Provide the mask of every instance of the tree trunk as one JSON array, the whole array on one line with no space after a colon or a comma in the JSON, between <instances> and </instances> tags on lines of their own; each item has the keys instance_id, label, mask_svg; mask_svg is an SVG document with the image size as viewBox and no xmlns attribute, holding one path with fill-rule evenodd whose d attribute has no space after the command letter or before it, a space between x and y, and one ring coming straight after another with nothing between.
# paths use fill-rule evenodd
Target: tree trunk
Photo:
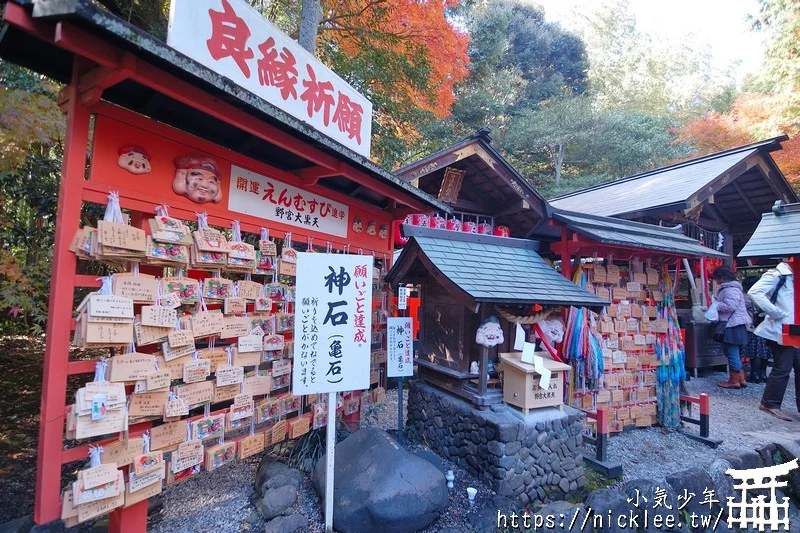
<instances>
[{"instance_id":1,"label":"tree trunk","mask_svg":"<svg viewBox=\"0 0 800 533\"><path fill-rule=\"evenodd\" d=\"M560 184L561 179L561 175L564 158L564 144L559 144L557 148L557 153L555 159L555 183L556 185Z\"/></svg>"},{"instance_id":2,"label":"tree trunk","mask_svg":"<svg viewBox=\"0 0 800 533\"><path fill-rule=\"evenodd\" d=\"M320 0L302 0L301 15L298 43L313 55L315 55L316 41L320 22L322 18L322 12L320 4Z\"/></svg>"}]
</instances>

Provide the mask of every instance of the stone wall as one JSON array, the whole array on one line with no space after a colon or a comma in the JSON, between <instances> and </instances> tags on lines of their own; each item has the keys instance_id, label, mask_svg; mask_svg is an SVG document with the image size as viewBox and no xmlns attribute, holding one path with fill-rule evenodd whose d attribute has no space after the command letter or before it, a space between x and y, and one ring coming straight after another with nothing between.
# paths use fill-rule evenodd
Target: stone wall
<instances>
[{"instance_id":1,"label":"stone wall","mask_svg":"<svg viewBox=\"0 0 800 533\"><path fill-rule=\"evenodd\" d=\"M433 451L484 480L499 495L517 499L523 506L530 502L565 498L566 494L583 488L585 482L580 451L582 446L582 413L566 406L563 412L556 408L546 408L534 411L526 417L503 404L493 406L491 410L479 410L470 404L420 380L412 380L408 400L408 423Z\"/></svg>"}]
</instances>

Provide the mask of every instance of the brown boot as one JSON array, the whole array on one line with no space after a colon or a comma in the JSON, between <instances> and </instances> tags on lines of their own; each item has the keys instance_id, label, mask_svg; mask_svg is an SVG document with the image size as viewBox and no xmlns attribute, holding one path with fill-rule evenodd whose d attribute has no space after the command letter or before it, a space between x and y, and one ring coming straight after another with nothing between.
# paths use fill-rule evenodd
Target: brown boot
<instances>
[{"instance_id":1,"label":"brown boot","mask_svg":"<svg viewBox=\"0 0 800 533\"><path fill-rule=\"evenodd\" d=\"M789 421L789 422L793 421L793 418L781 410L780 407L773 408L761 403L759 409L766 412L774 417L784 421Z\"/></svg>"},{"instance_id":2,"label":"brown boot","mask_svg":"<svg viewBox=\"0 0 800 533\"><path fill-rule=\"evenodd\" d=\"M728 389L739 389L741 388L739 380L739 372L729 371L729 381L725 382L718 383L717 386Z\"/></svg>"},{"instance_id":3,"label":"brown boot","mask_svg":"<svg viewBox=\"0 0 800 533\"><path fill-rule=\"evenodd\" d=\"M747 387L747 383L744 370L740 370L738 373L738 380L741 388L745 388Z\"/></svg>"}]
</instances>

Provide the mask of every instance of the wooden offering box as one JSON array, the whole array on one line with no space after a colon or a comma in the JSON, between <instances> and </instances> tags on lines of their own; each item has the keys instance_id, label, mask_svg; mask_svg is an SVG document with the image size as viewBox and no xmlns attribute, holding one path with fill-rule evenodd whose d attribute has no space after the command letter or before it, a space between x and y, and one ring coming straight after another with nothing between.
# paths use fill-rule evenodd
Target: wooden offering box
<instances>
[{"instance_id":1,"label":"wooden offering box","mask_svg":"<svg viewBox=\"0 0 800 533\"><path fill-rule=\"evenodd\" d=\"M505 403L518 407L527 415L529 410L543 407L560 406L563 402L563 372L570 369L570 366L553 360L544 352L537 352L536 355L542 356L546 368L551 371L551 376L548 390L541 389L539 385L540 376L535 370L534 365L522 362L520 352L513 353L501 353L500 357L503 363L504 374L503 379L503 398Z\"/></svg>"}]
</instances>

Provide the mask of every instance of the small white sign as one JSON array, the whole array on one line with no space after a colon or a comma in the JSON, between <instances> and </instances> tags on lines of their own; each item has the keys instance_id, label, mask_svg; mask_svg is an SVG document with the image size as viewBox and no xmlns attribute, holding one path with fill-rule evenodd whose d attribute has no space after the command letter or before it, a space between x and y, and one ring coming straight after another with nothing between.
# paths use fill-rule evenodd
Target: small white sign
<instances>
[{"instance_id":1,"label":"small white sign","mask_svg":"<svg viewBox=\"0 0 800 533\"><path fill-rule=\"evenodd\" d=\"M406 287L400 286L398 290L398 310L407 310L407 304L408 290Z\"/></svg>"},{"instance_id":2,"label":"small white sign","mask_svg":"<svg viewBox=\"0 0 800 533\"><path fill-rule=\"evenodd\" d=\"M347 237L349 207L348 206L234 165L232 165L228 201L229 210L284 224L341 237Z\"/></svg>"},{"instance_id":3,"label":"small white sign","mask_svg":"<svg viewBox=\"0 0 800 533\"><path fill-rule=\"evenodd\" d=\"M387 319L387 377L407 377L413 375L413 342L412 338L413 328L413 323L411 317L405 317L397 318L391 317Z\"/></svg>"},{"instance_id":4,"label":"small white sign","mask_svg":"<svg viewBox=\"0 0 800 533\"><path fill-rule=\"evenodd\" d=\"M366 158L370 156L372 105L370 101L242 0L171 0L167 44L173 48L232 81L238 85Z\"/></svg>"},{"instance_id":5,"label":"small white sign","mask_svg":"<svg viewBox=\"0 0 800 533\"><path fill-rule=\"evenodd\" d=\"M370 375L370 349L372 302L372 280L373 256L367 255L319 254L321 253L298 253L297 268L297 283L292 383L292 394L298 395L369 389Z\"/></svg>"}]
</instances>

